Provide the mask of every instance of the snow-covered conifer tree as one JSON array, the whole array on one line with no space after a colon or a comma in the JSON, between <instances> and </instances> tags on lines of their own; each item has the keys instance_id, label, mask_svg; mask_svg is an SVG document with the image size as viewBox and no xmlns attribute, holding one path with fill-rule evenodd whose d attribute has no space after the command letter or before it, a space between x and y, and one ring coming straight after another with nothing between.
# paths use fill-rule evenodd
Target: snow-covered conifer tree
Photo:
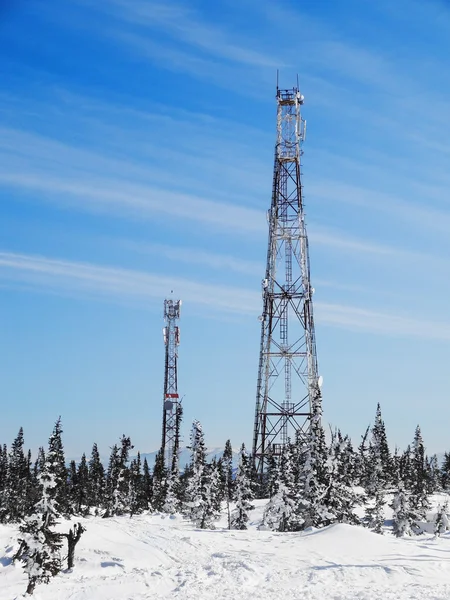
<instances>
[{"instance_id":1,"label":"snow-covered conifer tree","mask_svg":"<svg viewBox=\"0 0 450 600\"><path fill-rule=\"evenodd\" d=\"M364 433L361 437L361 441L359 445L355 463L355 473L356 483L364 488L366 483L366 478L369 470L368 466L369 456L369 442L370 424Z\"/></svg>"},{"instance_id":2,"label":"snow-covered conifer tree","mask_svg":"<svg viewBox=\"0 0 450 600\"><path fill-rule=\"evenodd\" d=\"M153 490L152 479L148 462L145 456L143 466L143 479L142 483L143 489L143 497L145 500L145 504L147 510L151 507Z\"/></svg>"},{"instance_id":3,"label":"snow-covered conifer tree","mask_svg":"<svg viewBox=\"0 0 450 600\"><path fill-rule=\"evenodd\" d=\"M385 496L383 488L377 488L372 497L371 504L366 507L365 514L365 525L376 533L383 534L384 518Z\"/></svg>"},{"instance_id":4,"label":"snow-covered conifer tree","mask_svg":"<svg viewBox=\"0 0 450 600\"><path fill-rule=\"evenodd\" d=\"M127 502L129 507L130 515L139 514L148 508L148 504L146 500L143 484L143 475L141 471L141 459L140 452L138 452L136 457L130 462L129 471L129 485L128 500Z\"/></svg>"},{"instance_id":5,"label":"snow-covered conifer tree","mask_svg":"<svg viewBox=\"0 0 450 600\"><path fill-rule=\"evenodd\" d=\"M21 427L17 436L13 442L7 463L8 468L7 473L5 507L10 522L17 522L24 517L27 511L27 491L29 476L28 463L23 450L24 440L23 430Z\"/></svg>"},{"instance_id":6,"label":"snow-covered conifer tree","mask_svg":"<svg viewBox=\"0 0 450 600\"><path fill-rule=\"evenodd\" d=\"M426 516L426 512L429 508L429 504L427 496L427 474L426 467L425 450L421 433L420 427L417 426L414 437L411 460L412 476L410 503L411 510L415 522L424 520Z\"/></svg>"},{"instance_id":7,"label":"snow-covered conifer tree","mask_svg":"<svg viewBox=\"0 0 450 600\"><path fill-rule=\"evenodd\" d=\"M390 455L388 447L384 425L381 415L380 405L378 403L376 412L375 423L371 431L371 437L369 442L367 466L367 471L365 479L365 488L370 504L367 506L365 514L365 524L376 533L383 533L384 517L384 499L387 485L392 481L392 471Z\"/></svg>"},{"instance_id":8,"label":"snow-covered conifer tree","mask_svg":"<svg viewBox=\"0 0 450 600\"><path fill-rule=\"evenodd\" d=\"M438 455L434 454L430 458L426 457L426 463L425 467L426 471L426 489L428 494L432 494L442 489L441 484L441 473L439 467L437 456Z\"/></svg>"},{"instance_id":9,"label":"snow-covered conifer tree","mask_svg":"<svg viewBox=\"0 0 450 600\"><path fill-rule=\"evenodd\" d=\"M442 490L447 492L450 491L450 453L445 452L443 461L441 469L441 482Z\"/></svg>"},{"instance_id":10,"label":"snow-covered conifer tree","mask_svg":"<svg viewBox=\"0 0 450 600\"><path fill-rule=\"evenodd\" d=\"M402 482L400 482L398 488L398 489L393 498L392 504L390 505L393 511L393 526L394 534L398 537L411 534L411 527L412 523L409 502L409 498L408 494L405 490Z\"/></svg>"},{"instance_id":11,"label":"snow-covered conifer tree","mask_svg":"<svg viewBox=\"0 0 450 600\"><path fill-rule=\"evenodd\" d=\"M296 531L300 529L304 522L304 516L302 513L306 507L299 502L296 486L293 460L294 452L291 444L285 444L283 448L280 460L276 462L278 469L272 469L271 477L272 481L271 486L272 494L265 508L262 523L262 527L267 527L273 530L282 532L287 531ZM298 510L300 505L303 511Z\"/></svg>"},{"instance_id":12,"label":"snow-covered conifer tree","mask_svg":"<svg viewBox=\"0 0 450 600\"><path fill-rule=\"evenodd\" d=\"M382 418L380 405L378 402L377 406L374 424L371 431L372 435L369 446L369 468L372 472L372 463L375 453L375 463L380 467L378 475L379 481L385 490L392 481L392 464L391 459L384 422Z\"/></svg>"},{"instance_id":13,"label":"snow-covered conifer tree","mask_svg":"<svg viewBox=\"0 0 450 600\"><path fill-rule=\"evenodd\" d=\"M202 427L199 421L194 421L192 426L190 443L191 455L191 464L192 474L188 482L186 492L186 505L185 512L195 526L203 529L208 528L213 528L218 515L214 505L214 500L212 492L212 484L211 469L206 466L206 449Z\"/></svg>"},{"instance_id":14,"label":"snow-covered conifer tree","mask_svg":"<svg viewBox=\"0 0 450 600\"><path fill-rule=\"evenodd\" d=\"M439 505L437 510L435 524L434 532L437 538L443 533L449 529L448 506L448 499L443 505Z\"/></svg>"},{"instance_id":15,"label":"snow-covered conifer tree","mask_svg":"<svg viewBox=\"0 0 450 600\"><path fill-rule=\"evenodd\" d=\"M298 498L299 505L298 514L303 521L303 527L318 526L328 523L333 516L327 508L324 501L329 482L328 461L328 454L324 431L321 422L322 411L321 406L321 391L317 387L317 400L313 403L309 437L306 447L300 480L301 488Z\"/></svg>"},{"instance_id":16,"label":"snow-covered conifer tree","mask_svg":"<svg viewBox=\"0 0 450 600\"><path fill-rule=\"evenodd\" d=\"M107 496L105 517L123 514L129 510L129 477L130 475L128 466L129 452L133 448L130 438L123 435L121 439L121 445L120 450L116 444L112 447L107 474Z\"/></svg>"},{"instance_id":17,"label":"snow-covered conifer tree","mask_svg":"<svg viewBox=\"0 0 450 600\"><path fill-rule=\"evenodd\" d=\"M156 456L153 470L152 487L152 509L158 512L163 511L166 499L167 489L167 471L165 465L163 450L159 450Z\"/></svg>"},{"instance_id":18,"label":"snow-covered conifer tree","mask_svg":"<svg viewBox=\"0 0 450 600\"><path fill-rule=\"evenodd\" d=\"M52 473L54 478L55 490L54 498L58 512L61 514L68 514L70 511L70 504L68 491L67 476L68 474L65 462L65 458L62 440L62 428L61 417L59 417L55 424L54 428L50 437L48 451L45 461L47 466L51 464Z\"/></svg>"},{"instance_id":19,"label":"snow-covered conifer tree","mask_svg":"<svg viewBox=\"0 0 450 600\"><path fill-rule=\"evenodd\" d=\"M249 517L249 511L253 509L251 502L253 495L251 487L250 468L250 462L244 444L242 444L239 457L239 462L235 482L235 496L236 502L235 509L231 512L230 525L231 529L246 530Z\"/></svg>"},{"instance_id":20,"label":"snow-covered conifer tree","mask_svg":"<svg viewBox=\"0 0 450 600\"><path fill-rule=\"evenodd\" d=\"M75 500L75 507L76 514L82 514L84 515L89 513L89 500L88 496L89 492L89 471L85 453L84 452L77 468L77 494Z\"/></svg>"},{"instance_id":21,"label":"snow-covered conifer tree","mask_svg":"<svg viewBox=\"0 0 450 600\"><path fill-rule=\"evenodd\" d=\"M223 485L224 491L224 498L226 503L228 520L228 528L231 529L231 518L230 503L233 499L233 453L230 440L226 440L225 447L222 458Z\"/></svg>"},{"instance_id":22,"label":"snow-covered conifer tree","mask_svg":"<svg viewBox=\"0 0 450 600\"><path fill-rule=\"evenodd\" d=\"M225 492L223 482L222 459L217 460L214 456L208 467L209 475L211 482L211 500L213 509L219 517L222 507L222 503L225 498Z\"/></svg>"},{"instance_id":23,"label":"snow-covered conifer tree","mask_svg":"<svg viewBox=\"0 0 450 600\"><path fill-rule=\"evenodd\" d=\"M94 442L92 449L91 456L88 465L88 480L87 505L91 507L95 507L96 511L103 506L105 494L105 470L100 458L97 444Z\"/></svg>"},{"instance_id":24,"label":"snow-covered conifer tree","mask_svg":"<svg viewBox=\"0 0 450 600\"><path fill-rule=\"evenodd\" d=\"M354 507L358 502L358 498L354 491L352 477L354 470L353 455L353 451L350 440L347 436L343 437L340 431L336 431L332 436L329 452L328 466L329 470L329 484L324 497L324 503L337 522L351 523L355 524L360 521L353 512Z\"/></svg>"},{"instance_id":25,"label":"snow-covered conifer tree","mask_svg":"<svg viewBox=\"0 0 450 600\"><path fill-rule=\"evenodd\" d=\"M28 586L26 592L32 596L36 584L41 582L48 583L49 579L57 574L61 567L60 549L61 545L61 535L54 530L59 513L58 494L59 458L58 449L51 436L49 451L42 470L37 477L42 491L42 497L35 506L32 515L26 517L20 528L20 547L15 558L21 558L25 571L28 576Z\"/></svg>"}]
</instances>

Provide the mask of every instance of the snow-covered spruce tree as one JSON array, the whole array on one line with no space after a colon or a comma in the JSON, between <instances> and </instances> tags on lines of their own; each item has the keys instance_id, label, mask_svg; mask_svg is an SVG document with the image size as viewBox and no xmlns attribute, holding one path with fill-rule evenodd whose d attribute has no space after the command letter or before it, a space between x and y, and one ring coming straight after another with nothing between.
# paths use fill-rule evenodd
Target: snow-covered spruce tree
<instances>
[{"instance_id":1,"label":"snow-covered spruce tree","mask_svg":"<svg viewBox=\"0 0 450 600\"><path fill-rule=\"evenodd\" d=\"M404 488L403 483L399 482L397 491L394 495L391 505L390 505L393 511L393 528L394 534L398 537L411 534L412 521L409 503L409 494Z\"/></svg>"},{"instance_id":2,"label":"snow-covered spruce tree","mask_svg":"<svg viewBox=\"0 0 450 600\"><path fill-rule=\"evenodd\" d=\"M315 402L313 403L310 430L302 467L300 478L301 489L298 498L298 514L304 528L312 526L318 527L329 523L333 516L327 508L324 499L329 483L329 475L327 462L328 454L324 431L321 423L322 411L320 390L317 386L317 394Z\"/></svg>"},{"instance_id":3,"label":"snow-covered spruce tree","mask_svg":"<svg viewBox=\"0 0 450 600\"><path fill-rule=\"evenodd\" d=\"M244 444L242 444L239 457L239 462L235 482L235 496L236 502L235 509L232 511L230 519L230 528L234 529L243 530L247 529L247 525L249 518L249 511L254 508L251 502L253 495L251 487L250 466L250 461Z\"/></svg>"},{"instance_id":4,"label":"snow-covered spruce tree","mask_svg":"<svg viewBox=\"0 0 450 600\"><path fill-rule=\"evenodd\" d=\"M112 509L114 502L114 494L117 487L120 468L119 449L117 444L114 444L111 449L106 476L105 499L104 503L106 510L102 517L106 518L112 516Z\"/></svg>"},{"instance_id":5,"label":"snow-covered spruce tree","mask_svg":"<svg viewBox=\"0 0 450 600\"><path fill-rule=\"evenodd\" d=\"M411 487L410 504L411 510L415 524L418 528L417 522L425 520L426 512L430 507L427 495L427 474L426 467L425 450L421 433L420 427L416 426L412 449L411 460L412 480Z\"/></svg>"},{"instance_id":6,"label":"snow-covered spruce tree","mask_svg":"<svg viewBox=\"0 0 450 600\"><path fill-rule=\"evenodd\" d=\"M27 511L27 490L29 477L28 462L23 450L24 442L23 430L21 427L17 436L13 442L9 453L6 486L5 509L8 515L9 522L18 522L24 517Z\"/></svg>"},{"instance_id":7,"label":"snow-covered spruce tree","mask_svg":"<svg viewBox=\"0 0 450 600\"><path fill-rule=\"evenodd\" d=\"M188 501L187 495L189 482L193 474L192 466L190 462L189 462L180 473L179 483L178 488L178 502L180 507L180 511L184 514L186 514L186 508Z\"/></svg>"},{"instance_id":8,"label":"snow-covered spruce tree","mask_svg":"<svg viewBox=\"0 0 450 600\"><path fill-rule=\"evenodd\" d=\"M369 471L368 465L369 453L369 444L370 424L364 433L361 437L361 441L358 447L355 463L355 483L360 486L365 487L366 482L366 478Z\"/></svg>"},{"instance_id":9,"label":"snow-covered spruce tree","mask_svg":"<svg viewBox=\"0 0 450 600\"><path fill-rule=\"evenodd\" d=\"M334 520L338 522L358 524L359 520L353 511L356 504L358 504L358 498L354 491L352 478L354 470L353 457L353 451L350 440L347 436L343 437L339 430L332 434L331 442L329 452L328 466L329 472L329 484L324 497L324 503L328 509L334 516Z\"/></svg>"},{"instance_id":10,"label":"snow-covered spruce tree","mask_svg":"<svg viewBox=\"0 0 450 600\"><path fill-rule=\"evenodd\" d=\"M32 595L37 583L46 583L61 570L60 548L61 544L61 535L54 530L59 514L59 507L58 494L60 490L58 483L60 475L59 451L58 444L54 443L55 438L53 433L49 442L49 451L42 469L38 476L38 481L41 487L41 498L34 507L32 516L26 516L20 527L20 547L15 557L22 560L25 572L28 576L28 585L26 593Z\"/></svg>"},{"instance_id":11,"label":"snow-covered spruce tree","mask_svg":"<svg viewBox=\"0 0 450 600\"><path fill-rule=\"evenodd\" d=\"M78 496L78 480L77 469L75 460L71 460L69 465L67 477L67 488L69 509L71 514L77 514L76 506L77 504L76 500Z\"/></svg>"},{"instance_id":12,"label":"snow-covered spruce tree","mask_svg":"<svg viewBox=\"0 0 450 600\"><path fill-rule=\"evenodd\" d=\"M299 502L295 478L294 459L294 452L292 444L285 444L283 448L280 460L276 462L277 468L272 470L271 477L272 481L271 486L272 494L264 510L261 528L266 527L275 531L285 532L286 531L296 531L300 529L304 522L304 517L299 510L299 505L303 510L307 507Z\"/></svg>"},{"instance_id":13,"label":"snow-covered spruce tree","mask_svg":"<svg viewBox=\"0 0 450 600\"><path fill-rule=\"evenodd\" d=\"M106 481L105 480L105 470L99 454L97 443L94 443L92 449L91 456L88 465L88 478L87 501L87 506L95 508L97 514L99 509L103 507L105 492Z\"/></svg>"},{"instance_id":14,"label":"snow-covered spruce tree","mask_svg":"<svg viewBox=\"0 0 450 600\"><path fill-rule=\"evenodd\" d=\"M267 460L267 468L264 477L265 482L264 486L265 490L265 496L270 499L275 495L278 490L278 486L280 478L280 471L279 462L276 458L273 452L272 444L269 449ZM296 473L294 468L294 477Z\"/></svg>"},{"instance_id":15,"label":"snow-covered spruce tree","mask_svg":"<svg viewBox=\"0 0 450 600\"><path fill-rule=\"evenodd\" d=\"M222 504L225 498L225 491L223 486L222 459L217 460L214 456L211 463L207 465L211 482L211 500L213 509L219 517L222 508Z\"/></svg>"},{"instance_id":16,"label":"snow-covered spruce tree","mask_svg":"<svg viewBox=\"0 0 450 600\"><path fill-rule=\"evenodd\" d=\"M138 452L136 457L130 462L129 471L129 483L128 502L130 515L139 514L148 509L148 504L144 488L144 478L142 473L140 452Z\"/></svg>"},{"instance_id":17,"label":"snow-covered spruce tree","mask_svg":"<svg viewBox=\"0 0 450 600\"><path fill-rule=\"evenodd\" d=\"M226 441L222 459L222 472L223 480L222 484L224 493L224 500L226 504L228 521L228 528L231 529L231 517L230 504L233 499L233 491L234 487L233 476L233 452L230 440Z\"/></svg>"},{"instance_id":18,"label":"snow-covered spruce tree","mask_svg":"<svg viewBox=\"0 0 450 600\"><path fill-rule=\"evenodd\" d=\"M152 481L153 483L152 508L153 510L158 512L163 511L166 500L167 488L167 471L165 466L164 455L160 449L155 458Z\"/></svg>"},{"instance_id":19,"label":"snow-covered spruce tree","mask_svg":"<svg viewBox=\"0 0 450 600\"><path fill-rule=\"evenodd\" d=\"M448 499L443 505L439 505L437 510L435 524L434 532L436 537L438 537L443 533L449 529L448 508Z\"/></svg>"},{"instance_id":20,"label":"snow-covered spruce tree","mask_svg":"<svg viewBox=\"0 0 450 600\"><path fill-rule=\"evenodd\" d=\"M151 507L153 491L152 478L149 467L148 462L145 456L143 466L143 473L142 486L143 500L145 501L146 511Z\"/></svg>"},{"instance_id":21,"label":"snow-covered spruce tree","mask_svg":"<svg viewBox=\"0 0 450 600\"><path fill-rule=\"evenodd\" d=\"M365 480L365 490L370 503L365 512L365 525L377 533L383 533L385 496L387 489L392 483L393 476L392 463L388 446L384 423L381 416L380 404L378 402L375 419L375 422L371 430L371 436L368 449L367 470Z\"/></svg>"},{"instance_id":22,"label":"snow-covered spruce tree","mask_svg":"<svg viewBox=\"0 0 450 600\"><path fill-rule=\"evenodd\" d=\"M430 458L426 457L426 488L428 494L432 494L438 491L442 491L441 482L441 473L439 467L437 456L438 455L434 454Z\"/></svg>"},{"instance_id":23,"label":"snow-covered spruce tree","mask_svg":"<svg viewBox=\"0 0 450 600\"><path fill-rule=\"evenodd\" d=\"M383 534L385 499L385 494L383 488L378 488L372 497L372 504L366 507L365 514L364 524L374 532L379 534Z\"/></svg>"},{"instance_id":24,"label":"snow-covered spruce tree","mask_svg":"<svg viewBox=\"0 0 450 600\"><path fill-rule=\"evenodd\" d=\"M446 492L450 491L450 453L445 452L441 468L441 484L442 490Z\"/></svg>"},{"instance_id":25,"label":"snow-covered spruce tree","mask_svg":"<svg viewBox=\"0 0 450 600\"><path fill-rule=\"evenodd\" d=\"M190 442L192 475L187 483L185 512L189 519L193 522L196 527L203 529L210 528L214 528L214 522L219 516L214 505L214 500L212 488L213 483L213 479L211 475L211 470L206 464L206 449L202 427L199 421L195 420L192 426Z\"/></svg>"},{"instance_id":26,"label":"snow-covered spruce tree","mask_svg":"<svg viewBox=\"0 0 450 600\"><path fill-rule=\"evenodd\" d=\"M129 469L127 465L129 458L129 452L133 447L129 437L122 435L120 450L117 445L113 446L110 457L107 474L107 498L106 511L103 516L106 517L121 515L129 511L128 499L129 501Z\"/></svg>"},{"instance_id":27,"label":"snow-covered spruce tree","mask_svg":"<svg viewBox=\"0 0 450 600\"><path fill-rule=\"evenodd\" d=\"M89 500L88 496L89 492L89 471L85 452L83 454L77 468L77 481L78 485L77 494L75 498L75 507L76 514L80 514L85 515L89 514Z\"/></svg>"},{"instance_id":28,"label":"snow-covered spruce tree","mask_svg":"<svg viewBox=\"0 0 450 600\"><path fill-rule=\"evenodd\" d=\"M55 500L58 511L62 514L67 514L70 512L69 499L67 485L67 471L62 440L62 431L61 417L59 417L55 424L53 431L49 439L49 445L46 459L47 465L49 460L49 455L51 455L51 461L53 465L55 480Z\"/></svg>"},{"instance_id":29,"label":"snow-covered spruce tree","mask_svg":"<svg viewBox=\"0 0 450 600\"><path fill-rule=\"evenodd\" d=\"M8 465L8 453L6 444L2 446L0 444L0 522L3 522L7 520L7 487Z\"/></svg>"},{"instance_id":30,"label":"snow-covered spruce tree","mask_svg":"<svg viewBox=\"0 0 450 600\"><path fill-rule=\"evenodd\" d=\"M409 444L407 448L400 457L399 464L399 478L403 483L406 490L411 490L413 484L414 478L411 447Z\"/></svg>"},{"instance_id":31,"label":"snow-covered spruce tree","mask_svg":"<svg viewBox=\"0 0 450 600\"><path fill-rule=\"evenodd\" d=\"M380 464L381 470L379 476L384 489L387 489L392 481L392 464L384 422L382 418L380 403L378 403L377 406L374 424L372 428L372 437L369 446L369 468L371 469L371 463L372 455L371 450L375 449L376 457L377 455L376 462Z\"/></svg>"}]
</instances>

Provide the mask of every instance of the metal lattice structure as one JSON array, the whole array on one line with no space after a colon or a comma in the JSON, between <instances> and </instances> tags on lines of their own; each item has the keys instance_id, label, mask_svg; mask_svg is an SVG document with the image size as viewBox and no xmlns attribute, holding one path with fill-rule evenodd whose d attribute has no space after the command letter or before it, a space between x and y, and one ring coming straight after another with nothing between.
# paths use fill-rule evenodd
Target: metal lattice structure
<instances>
[{"instance_id":1,"label":"metal lattice structure","mask_svg":"<svg viewBox=\"0 0 450 600\"><path fill-rule=\"evenodd\" d=\"M181 300L166 299L164 302L164 316L166 325L163 329L163 333L165 348L165 367L163 409L162 443L161 448L164 455L165 465L167 469L172 469L174 464L174 453L178 450L179 444L177 439L178 431L178 421L180 413L180 402L177 384L177 372L178 350L180 339L180 334L177 322L180 317Z\"/></svg>"},{"instance_id":2,"label":"metal lattice structure","mask_svg":"<svg viewBox=\"0 0 450 600\"><path fill-rule=\"evenodd\" d=\"M262 284L263 312L260 318L262 327L253 442L253 458L256 471L262 477L269 452L278 455L289 439L293 441L300 436L306 441L314 402L320 400L314 327L308 244L303 207L301 176L302 144L305 138L306 124L301 115L301 109L304 99L297 88L283 90L277 89L277 130L271 207L268 214L269 234L266 274Z\"/></svg>"}]
</instances>

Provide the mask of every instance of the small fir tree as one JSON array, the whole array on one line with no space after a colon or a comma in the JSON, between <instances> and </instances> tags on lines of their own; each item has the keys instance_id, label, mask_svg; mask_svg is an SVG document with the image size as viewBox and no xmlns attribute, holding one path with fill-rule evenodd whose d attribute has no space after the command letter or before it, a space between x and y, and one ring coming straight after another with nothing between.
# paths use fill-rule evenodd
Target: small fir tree
<instances>
[{"instance_id":1,"label":"small fir tree","mask_svg":"<svg viewBox=\"0 0 450 600\"><path fill-rule=\"evenodd\" d=\"M436 515L434 532L436 537L439 537L443 533L444 533L449 529L448 508L448 500L442 505L438 506Z\"/></svg>"},{"instance_id":2,"label":"small fir tree","mask_svg":"<svg viewBox=\"0 0 450 600\"><path fill-rule=\"evenodd\" d=\"M412 522L409 504L409 497L402 483L400 481L398 489L393 498L391 506L393 513L393 528L394 534L398 537L411 534L411 530Z\"/></svg>"},{"instance_id":3,"label":"small fir tree","mask_svg":"<svg viewBox=\"0 0 450 600\"><path fill-rule=\"evenodd\" d=\"M153 482L152 509L158 512L163 511L166 500L167 488L167 471L165 466L164 455L160 449L155 458L153 473Z\"/></svg>"},{"instance_id":4,"label":"small fir tree","mask_svg":"<svg viewBox=\"0 0 450 600\"><path fill-rule=\"evenodd\" d=\"M298 498L299 505L298 510L299 516L303 522L303 527L321 526L327 523L333 516L327 508L324 502L326 491L329 485L328 455L324 432L321 422L322 411L321 406L321 395L320 390L317 386L316 399L313 404L309 437L303 462L300 482L301 488Z\"/></svg>"},{"instance_id":5,"label":"small fir tree","mask_svg":"<svg viewBox=\"0 0 450 600\"><path fill-rule=\"evenodd\" d=\"M196 527L203 529L210 528L214 528L214 522L218 517L217 511L215 507L213 491L214 478L210 467L206 465L206 449L202 427L199 421L194 421L192 426L190 446L191 452L191 469L192 474L187 484L186 495L187 500L186 505L186 511L187 515Z\"/></svg>"},{"instance_id":6,"label":"small fir tree","mask_svg":"<svg viewBox=\"0 0 450 600\"><path fill-rule=\"evenodd\" d=\"M224 493L224 499L226 504L228 524L228 528L231 529L231 515L230 504L233 499L233 489L234 485L233 478L233 452L230 440L226 440L225 447L222 458L223 487Z\"/></svg>"},{"instance_id":7,"label":"small fir tree","mask_svg":"<svg viewBox=\"0 0 450 600\"><path fill-rule=\"evenodd\" d=\"M358 524L359 520L353 512L355 506L358 502L358 498L354 491L352 478L354 467L353 458L353 451L351 443L347 436L343 437L340 431L336 431L332 436L329 453L328 468L329 466L329 484L324 497L324 503L337 522L346 523Z\"/></svg>"},{"instance_id":8,"label":"small fir tree","mask_svg":"<svg viewBox=\"0 0 450 600\"><path fill-rule=\"evenodd\" d=\"M55 488L55 494L54 498L58 512L65 515L70 514L70 503L68 491L68 473L65 462L65 458L62 440L62 428L61 417L59 417L55 424L53 431L49 439L49 444L46 462L48 464L49 455L51 455L51 462L54 476Z\"/></svg>"},{"instance_id":9,"label":"small fir tree","mask_svg":"<svg viewBox=\"0 0 450 600\"><path fill-rule=\"evenodd\" d=\"M446 492L450 491L450 453L445 452L442 466L441 471L441 484L442 490Z\"/></svg>"},{"instance_id":10,"label":"small fir tree","mask_svg":"<svg viewBox=\"0 0 450 600\"><path fill-rule=\"evenodd\" d=\"M92 449L91 456L88 465L88 475L87 498L87 506L95 508L97 515L99 509L103 507L104 503L106 482L105 479L105 470L101 460L98 448L97 443L94 443Z\"/></svg>"},{"instance_id":11,"label":"small fir tree","mask_svg":"<svg viewBox=\"0 0 450 600\"><path fill-rule=\"evenodd\" d=\"M56 532L55 528L59 514L57 497L58 491L59 462L57 449L51 443L47 458L42 470L38 477L42 492L41 498L34 508L32 515L26 517L20 528L20 547L15 557L22 560L25 572L28 576L28 585L26 593L32 595L37 583L48 583L51 577L55 576L61 569L60 549L61 545L61 534Z\"/></svg>"},{"instance_id":12,"label":"small fir tree","mask_svg":"<svg viewBox=\"0 0 450 600\"><path fill-rule=\"evenodd\" d=\"M272 466L270 477L272 481L270 485L272 494L266 506L263 514L262 527L267 527L275 531L295 531L300 529L304 522L304 516L300 513L304 512L305 506L299 502L295 481L295 477L293 459L294 453L291 444L286 444L283 448L280 460L275 462L276 469ZM300 506L303 510L299 511Z\"/></svg>"},{"instance_id":13,"label":"small fir tree","mask_svg":"<svg viewBox=\"0 0 450 600\"><path fill-rule=\"evenodd\" d=\"M235 508L232 512L230 518L230 528L234 529L243 530L247 529L247 525L249 518L249 513L254 507L251 503L253 496L251 487L250 468L250 461L245 448L245 444L242 444L239 457L239 461L235 484L235 493L236 503Z\"/></svg>"},{"instance_id":14,"label":"small fir tree","mask_svg":"<svg viewBox=\"0 0 450 600\"><path fill-rule=\"evenodd\" d=\"M153 486L152 481L152 477L148 463L147 459L145 456L143 466L143 474L142 485L143 501L145 506L144 510L148 510L152 504Z\"/></svg>"},{"instance_id":15,"label":"small fir tree","mask_svg":"<svg viewBox=\"0 0 450 600\"><path fill-rule=\"evenodd\" d=\"M24 442L23 428L20 428L17 436L13 442L9 456L7 474L5 506L9 521L12 522L18 522L24 517L27 511L27 489L29 477L28 462L23 450Z\"/></svg>"},{"instance_id":16,"label":"small fir tree","mask_svg":"<svg viewBox=\"0 0 450 600\"><path fill-rule=\"evenodd\" d=\"M415 432L412 450L411 461L412 478L410 500L410 505L416 527L419 528L418 522L426 519L426 512L430 507L427 496L427 476L425 450L420 428L418 425Z\"/></svg>"}]
</instances>

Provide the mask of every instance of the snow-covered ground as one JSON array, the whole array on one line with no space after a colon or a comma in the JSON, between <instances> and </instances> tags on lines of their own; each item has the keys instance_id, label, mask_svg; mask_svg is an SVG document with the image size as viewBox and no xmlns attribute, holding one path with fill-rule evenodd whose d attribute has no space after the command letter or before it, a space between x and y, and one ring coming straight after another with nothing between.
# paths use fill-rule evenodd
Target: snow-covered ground
<instances>
[{"instance_id":1,"label":"snow-covered ground","mask_svg":"<svg viewBox=\"0 0 450 600\"><path fill-rule=\"evenodd\" d=\"M377 535L363 528L340 524L317 530L298 533L277 533L257 530L264 502L256 500L250 529L246 531L229 531L219 527L215 531L196 530L180 517L170 518L154 515L105 519L93 518L81 520L87 529L77 547L75 570L70 573L61 573L47 585L37 586L34 598L38 600L143 600L162 598L189 599L246 600L262 598L316 600L446 600L450 598L450 532L436 539L431 533L399 540L389 534ZM17 538L17 530L11 526L0 526L0 600L19 598L26 588L26 579L20 566L10 564ZM68 523L62 523L62 528L68 529Z\"/></svg>"}]
</instances>

